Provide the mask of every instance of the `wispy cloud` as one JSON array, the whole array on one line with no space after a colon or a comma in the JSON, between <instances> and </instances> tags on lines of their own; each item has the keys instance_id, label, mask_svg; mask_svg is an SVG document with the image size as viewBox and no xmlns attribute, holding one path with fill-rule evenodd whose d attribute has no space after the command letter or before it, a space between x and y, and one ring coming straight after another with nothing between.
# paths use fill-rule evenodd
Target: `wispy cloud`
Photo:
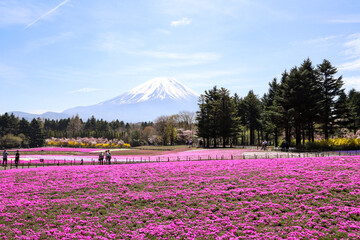
<instances>
[{"instance_id":1,"label":"wispy cloud","mask_svg":"<svg viewBox=\"0 0 360 240\"><path fill-rule=\"evenodd\" d=\"M349 39L344 45L347 49L345 53L350 56L355 57L360 57L360 34L353 34L349 36Z\"/></svg>"},{"instance_id":2,"label":"wispy cloud","mask_svg":"<svg viewBox=\"0 0 360 240\"><path fill-rule=\"evenodd\" d=\"M179 74L175 76L175 77L179 79L192 80L202 80L217 79L221 77L232 76L236 75L240 72L238 71L227 71L221 70L219 71L210 71L193 73L189 73Z\"/></svg>"},{"instance_id":3,"label":"wispy cloud","mask_svg":"<svg viewBox=\"0 0 360 240\"><path fill-rule=\"evenodd\" d=\"M346 46L345 54L354 60L341 64L343 65L340 65L339 69L345 71L353 71L360 70L360 34L354 34L349 36L349 40L344 43L345 48Z\"/></svg>"},{"instance_id":4,"label":"wispy cloud","mask_svg":"<svg viewBox=\"0 0 360 240\"><path fill-rule=\"evenodd\" d=\"M32 22L27 25L24 29L24 30L30 27L40 20L52 13L56 11L56 10L70 1L71 0L65 0L59 4L55 7L45 13L36 19Z\"/></svg>"},{"instance_id":5,"label":"wispy cloud","mask_svg":"<svg viewBox=\"0 0 360 240\"><path fill-rule=\"evenodd\" d=\"M0 82L15 85L19 85L19 84L25 77L25 75L17 69L14 67L7 64L4 64L0 62Z\"/></svg>"},{"instance_id":6,"label":"wispy cloud","mask_svg":"<svg viewBox=\"0 0 360 240\"><path fill-rule=\"evenodd\" d=\"M117 54L119 52L125 53L129 55L137 56L141 56L151 58L173 60L196 61L196 64L199 64L199 62L204 62L215 61L220 59L221 55L217 53L211 52L205 52L189 53L168 51L148 50L144 49L144 44L142 41L134 39L129 39L128 41L118 40L118 38L112 36L110 37L106 37L100 40L97 47L99 50Z\"/></svg>"},{"instance_id":7,"label":"wispy cloud","mask_svg":"<svg viewBox=\"0 0 360 240\"><path fill-rule=\"evenodd\" d=\"M346 17L334 19L329 20L330 23L348 24L360 23L360 16L346 16Z\"/></svg>"},{"instance_id":8,"label":"wispy cloud","mask_svg":"<svg viewBox=\"0 0 360 240\"><path fill-rule=\"evenodd\" d=\"M0 1L0 26L19 25L23 25L28 23L33 20L35 16L38 16L40 12L41 12L40 7L32 5L29 1L20 1L20 2L16 0L2 0L4 1Z\"/></svg>"},{"instance_id":9,"label":"wispy cloud","mask_svg":"<svg viewBox=\"0 0 360 240\"><path fill-rule=\"evenodd\" d=\"M345 84L348 88L356 88L354 89L360 90L360 76L355 76L351 77L347 77L343 78L343 80Z\"/></svg>"},{"instance_id":10,"label":"wispy cloud","mask_svg":"<svg viewBox=\"0 0 360 240\"><path fill-rule=\"evenodd\" d=\"M219 60L220 56L219 54L207 52L191 53L186 54L186 53L167 52L161 51L154 51L150 50L148 51L141 51L133 52L133 54L146 56L151 57L163 59L184 60L190 60L211 61Z\"/></svg>"},{"instance_id":11,"label":"wispy cloud","mask_svg":"<svg viewBox=\"0 0 360 240\"><path fill-rule=\"evenodd\" d=\"M346 71L351 71L360 70L360 59L356 59L356 60L345 63L340 65L339 70Z\"/></svg>"},{"instance_id":12,"label":"wispy cloud","mask_svg":"<svg viewBox=\"0 0 360 240\"><path fill-rule=\"evenodd\" d=\"M192 20L185 17L179 20L173 21L171 22L171 26L175 27L187 25L191 24Z\"/></svg>"},{"instance_id":13,"label":"wispy cloud","mask_svg":"<svg viewBox=\"0 0 360 240\"><path fill-rule=\"evenodd\" d=\"M99 91L102 89L96 88L83 88L69 92L72 93L86 93Z\"/></svg>"},{"instance_id":14,"label":"wispy cloud","mask_svg":"<svg viewBox=\"0 0 360 240\"><path fill-rule=\"evenodd\" d=\"M322 37L311 39L305 42L307 44L317 44L326 43L332 40L342 37L342 35L331 35L333 36L328 36Z\"/></svg>"},{"instance_id":15,"label":"wispy cloud","mask_svg":"<svg viewBox=\"0 0 360 240\"><path fill-rule=\"evenodd\" d=\"M156 29L157 32L167 35L170 35L171 33L171 31L164 29Z\"/></svg>"},{"instance_id":16,"label":"wispy cloud","mask_svg":"<svg viewBox=\"0 0 360 240\"><path fill-rule=\"evenodd\" d=\"M31 50L30 51L41 47L55 44L59 42L65 41L70 39L75 35L71 32L64 32L56 35L43 38L32 41L27 44L27 50Z\"/></svg>"}]
</instances>

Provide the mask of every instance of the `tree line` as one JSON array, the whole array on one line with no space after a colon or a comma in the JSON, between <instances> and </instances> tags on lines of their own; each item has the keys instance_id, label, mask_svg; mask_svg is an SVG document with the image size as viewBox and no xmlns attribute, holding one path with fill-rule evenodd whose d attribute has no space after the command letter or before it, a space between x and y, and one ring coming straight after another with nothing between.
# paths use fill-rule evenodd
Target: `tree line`
<instances>
[{"instance_id":1,"label":"tree line","mask_svg":"<svg viewBox=\"0 0 360 240\"><path fill-rule=\"evenodd\" d=\"M315 67L310 59L306 59L300 66L296 66L283 72L279 81L276 77L270 82L268 91L260 99L251 89L246 97L239 97L236 93L232 97L228 89L214 87L200 96L199 101L199 110L197 114L198 137L202 139L204 146L212 146L217 147L220 142L224 147L228 144L259 145L263 140L271 141L276 147L283 140L298 146L308 141L314 143L315 135L327 139L338 134L342 128L346 128L355 133L359 130L360 122L360 92L353 89L346 93L342 76L336 77L337 69L327 60L323 60L323 62Z\"/></svg>"},{"instance_id":2,"label":"tree line","mask_svg":"<svg viewBox=\"0 0 360 240\"><path fill-rule=\"evenodd\" d=\"M184 111L171 116L161 116L153 122L127 123L118 120L110 121L106 121L102 119L97 119L93 116L85 121L84 121L77 115L70 118L56 120L36 118L29 121L24 118L20 119L13 114L6 113L0 116L0 147L6 148L21 147L39 147L44 145L45 139L52 138L65 138L88 137L114 139L119 139L134 146L149 144L164 144L162 145L184 143L193 135L194 129L194 119L195 113Z\"/></svg>"},{"instance_id":3,"label":"tree line","mask_svg":"<svg viewBox=\"0 0 360 240\"><path fill-rule=\"evenodd\" d=\"M57 120L43 119L33 119L29 121L24 118L20 119L11 114L6 113L0 116L0 147L35 147L44 145L44 139L53 137L60 138L91 137L113 139L120 139L134 146L149 144L156 144L161 145L185 143L190 141L199 142L206 147L211 147L239 145L260 145L262 141L266 140L277 146L283 140L298 146L308 141L313 143L315 138L320 136L325 139L339 135L340 130L344 128L355 133L359 130L360 122L360 92L353 89L346 94L342 77L336 77L337 70L328 60L324 60L320 65L314 66L310 59L306 59L300 66L296 66L283 72L280 79L275 78L270 82L268 91L261 98L250 90L246 96L242 97L235 93L232 97L228 89L215 87L204 92L198 99L199 110L195 113L185 111L169 116L160 116L152 122L131 123L115 120L110 122L92 117L84 121L76 115L70 118Z\"/></svg>"}]
</instances>

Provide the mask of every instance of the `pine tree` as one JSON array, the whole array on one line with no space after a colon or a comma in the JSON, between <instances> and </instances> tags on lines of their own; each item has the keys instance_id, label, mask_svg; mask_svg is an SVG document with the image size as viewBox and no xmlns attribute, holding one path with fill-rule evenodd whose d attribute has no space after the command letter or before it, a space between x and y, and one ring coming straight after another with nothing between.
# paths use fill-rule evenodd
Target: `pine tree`
<instances>
[{"instance_id":1,"label":"pine tree","mask_svg":"<svg viewBox=\"0 0 360 240\"><path fill-rule=\"evenodd\" d=\"M278 144L278 138L280 134L281 129L279 120L276 118L274 114L272 114L272 110L271 110L275 103L275 96L278 89L279 85L276 78L275 77L271 83L269 83L269 88L268 93L264 94L263 98L262 99L262 103L264 106L264 111L262 116L263 126L265 130L265 139L269 141L269 135L272 133L275 146L279 145Z\"/></svg>"},{"instance_id":2,"label":"pine tree","mask_svg":"<svg viewBox=\"0 0 360 240\"><path fill-rule=\"evenodd\" d=\"M210 109L208 105L207 103L206 105L206 96L204 95L200 95L198 103L199 107L199 109L196 113L197 129L197 134L200 138L204 138L203 139L204 146L209 147L210 143L210 139L209 124L210 121L209 116Z\"/></svg>"},{"instance_id":3,"label":"pine tree","mask_svg":"<svg viewBox=\"0 0 360 240\"><path fill-rule=\"evenodd\" d=\"M30 123L24 118L22 118L19 123L19 133L21 133L25 135L25 136L29 136L30 130Z\"/></svg>"},{"instance_id":4,"label":"pine tree","mask_svg":"<svg viewBox=\"0 0 360 240\"><path fill-rule=\"evenodd\" d=\"M260 99L256 96L252 90L250 90L247 96L243 99L240 102L238 109L239 112L242 112L241 119L242 123L249 129L250 135L249 144L254 146L255 142L255 135L257 129L258 133L261 127L261 122L262 108ZM258 145L260 140L258 136Z\"/></svg>"},{"instance_id":5,"label":"pine tree","mask_svg":"<svg viewBox=\"0 0 360 240\"><path fill-rule=\"evenodd\" d=\"M39 147L43 146L45 138L41 126L40 119L33 119L30 124L30 130L29 134L30 140L30 147Z\"/></svg>"},{"instance_id":6,"label":"pine tree","mask_svg":"<svg viewBox=\"0 0 360 240\"><path fill-rule=\"evenodd\" d=\"M344 90L342 90L341 92L340 90L339 96L336 100L335 102L334 115L334 119L336 119L335 125L336 123L337 128L344 128L348 127L350 123L351 113L351 109L350 100L346 94Z\"/></svg>"},{"instance_id":7,"label":"pine tree","mask_svg":"<svg viewBox=\"0 0 360 240\"><path fill-rule=\"evenodd\" d=\"M230 141L228 140L235 135L236 137L237 131L237 127L238 123L236 115L236 111L234 102L233 98L230 97L230 91L224 88L219 89L219 99L217 103L216 104L216 108L217 112L216 115L218 119L218 128L219 136L221 136L224 148L226 147L226 143Z\"/></svg>"},{"instance_id":8,"label":"pine tree","mask_svg":"<svg viewBox=\"0 0 360 240\"><path fill-rule=\"evenodd\" d=\"M329 134L331 131L336 119L334 119L334 113L336 98L341 94L342 88L344 84L342 80L342 76L337 78L334 76L337 72L336 66L334 68L328 60L323 60L323 62L317 67L317 71L319 75L321 91L322 102L320 112L320 123L322 124L324 133L325 139L329 139Z\"/></svg>"},{"instance_id":9,"label":"pine tree","mask_svg":"<svg viewBox=\"0 0 360 240\"><path fill-rule=\"evenodd\" d=\"M318 122L319 116L319 111L321 104L321 94L320 83L318 78L317 73L310 59L308 57L302 64L299 69L300 75L300 81L303 87L303 96L302 103L304 111L303 112L302 134L303 140L303 144L305 140L305 132L307 131L308 141L314 141L314 133L315 129L314 125L317 120Z\"/></svg>"},{"instance_id":10,"label":"pine tree","mask_svg":"<svg viewBox=\"0 0 360 240\"><path fill-rule=\"evenodd\" d=\"M291 125L292 117L290 113L290 109L292 108L292 105L289 99L290 99L291 94L289 82L289 75L287 71L284 71L279 85L276 92L274 99L274 104L270 107L270 111L271 117L275 119L276 123L285 131L285 140L290 143L291 139Z\"/></svg>"},{"instance_id":11,"label":"pine tree","mask_svg":"<svg viewBox=\"0 0 360 240\"><path fill-rule=\"evenodd\" d=\"M355 89L351 89L349 92L348 96L349 100L349 112L350 110L349 119L349 126L347 127L353 131L354 135L360 127L360 92L356 91Z\"/></svg>"}]
</instances>

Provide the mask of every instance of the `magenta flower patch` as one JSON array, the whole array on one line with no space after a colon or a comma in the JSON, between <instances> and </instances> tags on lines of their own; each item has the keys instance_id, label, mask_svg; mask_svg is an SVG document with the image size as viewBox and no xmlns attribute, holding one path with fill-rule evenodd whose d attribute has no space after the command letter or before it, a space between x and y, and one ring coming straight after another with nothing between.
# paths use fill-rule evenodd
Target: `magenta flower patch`
<instances>
[{"instance_id":1,"label":"magenta flower patch","mask_svg":"<svg viewBox=\"0 0 360 240\"><path fill-rule=\"evenodd\" d=\"M52 167L33 169L0 171L0 238L9 239L172 239L178 238L193 239L201 238L208 239L316 239L323 237L334 239L360 239L360 157L324 157L318 158L231 160L170 162L101 166Z\"/></svg>"}]
</instances>

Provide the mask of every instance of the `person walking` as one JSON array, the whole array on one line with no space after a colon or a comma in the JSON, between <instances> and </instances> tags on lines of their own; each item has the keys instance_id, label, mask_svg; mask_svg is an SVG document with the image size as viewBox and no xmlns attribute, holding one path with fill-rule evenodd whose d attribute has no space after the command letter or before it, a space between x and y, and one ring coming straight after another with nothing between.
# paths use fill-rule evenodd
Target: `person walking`
<instances>
[{"instance_id":1,"label":"person walking","mask_svg":"<svg viewBox=\"0 0 360 240\"><path fill-rule=\"evenodd\" d=\"M3 154L3 160L2 164L3 166L7 166L7 158L8 154L6 150L7 149L4 149Z\"/></svg>"},{"instance_id":2,"label":"person walking","mask_svg":"<svg viewBox=\"0 0 360 240\"><path fill-rule=\"evenodd\" d=\"M17 169L18 167L20 155L19 150L17 150L15 156L15 165Z\"/></svg>"}]
</instances>

